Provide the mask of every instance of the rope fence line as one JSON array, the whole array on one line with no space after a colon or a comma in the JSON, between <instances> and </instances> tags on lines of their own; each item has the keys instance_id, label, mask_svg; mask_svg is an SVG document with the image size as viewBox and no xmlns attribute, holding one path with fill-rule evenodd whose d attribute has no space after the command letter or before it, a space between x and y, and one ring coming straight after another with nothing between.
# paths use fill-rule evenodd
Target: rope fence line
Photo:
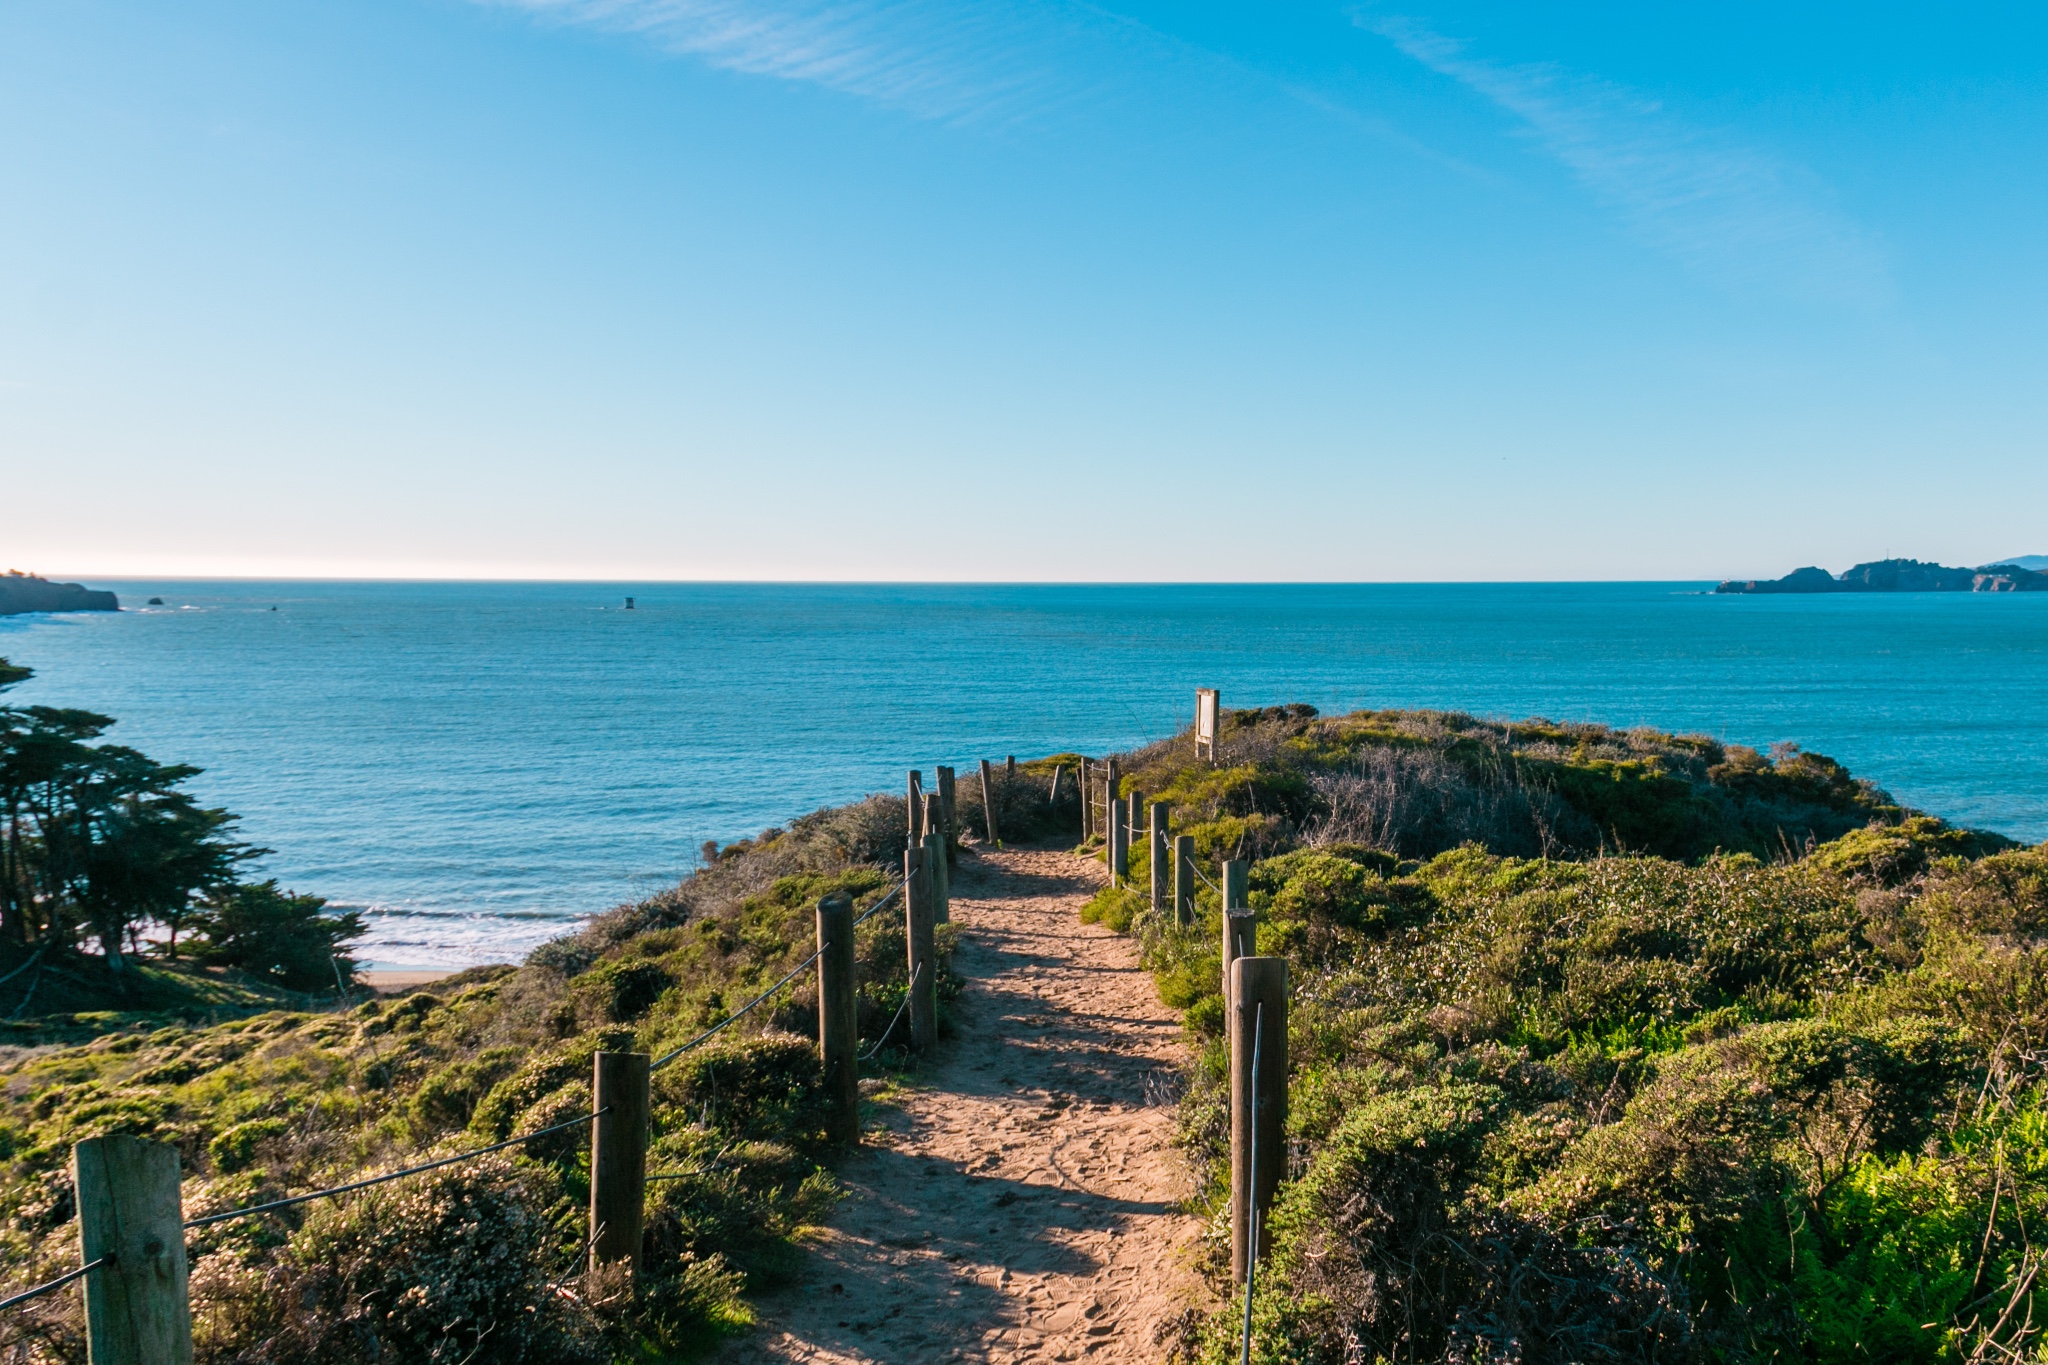
<instances>
[{"instance_id":1,"label":"rope fence line","mask_svg":"<svg viewBox=\"0 0 2048 1365\"><path fill-rule=\"evenodd\" d=\"M858 1060L864 1061L870 1060L877 1055L902 1019L909 1006L917 984L923 973L923 965L921 963L908 982L904 998L890 1024L872 1047L864 1053L860 1054Z\"/></svg>"},{"instance_id":2,"label":"rope fence line","mask_svg":"<svg viewBox=\"0 0 2048 1365\"><path fill-rule=\"evenodd\" d=\"M69 1284L96 1269L112 1263L114 1259L111 1253L43 1284L0 1300L0 1311L28 1302Z\"/></svg>"},{"instance_id":3,"label":"rope fence line","mask_svg":"<svg viewBox=\"0 0 2048 1365\"><path fill-rule=\"evenodd\" d=\"M73 1160L92 1143L112 1143L119 1157L100 1156L103 1187L90 1191L94 1209L113 1216L116 1236L126 1209L145 1209L149 1220L162 1218L143 1245L154 1248L186 1233L340 1196L471 1161L586 1125L591 1127L591 1235L566 1274L553 1281L547 1292L556 1293L575 1273L575 1265L587 1259L593 1274L619 1261L632 1273L638 1247L642 1192L649 1180L678 1179L682 1173L645 1174L650 1073L717 1036L817 966L823 993L826 953L847 954L850 936L837 926L857 927L897 904L913 908L913 878L896 879L858 918L847 916L826 929L824 905L819 906L821 945L731 1015L650 1063L645 1054L597 1052L590 1110L504 1140L324 1188L186 1219L180 1215L178 1151L169 1144L119 1135L78 1143ZM96 1225L81 1217L83 1252L103 1252L76 1269L0 1299L0 1310L14 1308L85 1280L87 1314L110 1313L121 1324L168 1322L173 1337L180 1335L181 1297L175 1284L124 1285L126 1299L104 1281L87 1280L93 1271L117 1264L113 1250L93 1245ZM901 1004L876 1044L863 1054L844 1053L848 1062L871 1059L889 1044L934 964L917 962ZM336 961L337 994L345 1003L350 997ZM10 980L38 964L34 957L6 977ZM826 1050L828 1022L820 1019L820 1047ZM630 1248L612 1248L624 1226ZM857 1122L846 1140L859 1141Z\"/></svg>"},{"instance_id":4,"label":"rope fence line","mask_svg":"<svg viewBox=\"0 0 2048 1365\"><path fill-rule=\"evenodd\" d=\"M685 1053L701 1045L771 997L817 961L826 949L822 947L806 958L787 974L739 1010L693 1039L672 1050L650 1064L650 1071L661 1069ZM856 928L892 903L904 889L906 881L901 879L883 898L853 922Z\"/></svg>"},{"instance_id":5,"label":"rope fence line","mask_svg":"<svg viewBox=\"0 0 2048 1365\"><path fill-rule=\"evenodd\" d=\"M664 1067L685 1053L701 1045L737 1021L769 998L817 961L825 950L819 948L778 981L739 1010L693 1039L672 1050L650 1064L650 1071Z\"/></svg>"},{"instance_id":6,"label":"rope fence line","mask_svg":"<svg viewBox=\"0 0 2048 1365\"><path fill-rule=\"evenodd\" d=\"M591 1251L602 1237L607 1228L607 1224L599 1223L565 1272L551 1284L544 1297L551 1297L562 1289L586 1261Z\"/></svg>"},{"instance_id":7,"label":"rope fence line","mask_svg":"<svg viewBox=\"0 0 2048 1365\"><path fill-rule=\"evenodd\" d=\"M899 879L894 887L875 904L855 919L854 924L856 928L892 903L903 891L907 883L905 879Z\"/></svg>"},{"instance_id":8,"label":"rope fence line","mask_svg":"<svg viewBox=\"0 0 2048 1365\"><path fill-rule=\"evenodd\" d=\"M611 1110L607 1106L596 1110L496 1144L339 1186L185 1221L181 1227L190 1230L354 1191L469 1160L524 1143L545 1135L590 1122Z\"/></svg>"}]
</instances>

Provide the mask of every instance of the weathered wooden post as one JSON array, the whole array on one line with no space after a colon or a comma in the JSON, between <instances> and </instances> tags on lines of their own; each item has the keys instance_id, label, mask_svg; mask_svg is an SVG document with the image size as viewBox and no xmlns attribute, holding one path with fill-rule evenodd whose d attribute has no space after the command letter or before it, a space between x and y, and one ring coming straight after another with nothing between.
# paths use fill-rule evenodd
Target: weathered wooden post
<instances>
[{"instance_id":1,"label":"weathered wooden post","mask_svg":"<svg viewBox=\"0 0 2048 1365\"><path fill-rule=\"evenodd\" d=\"M1264 1258L1272 1243L1268 1215L1287 1162L1284 1137L1287 1095L1287 970L1284 958L1251 956L1238 958L1233 967L1234 998L1230 1006L1232 1265L1235 1282L1243 1284L1253 1257Z\"/></svg>"},{"instance_id":2,"label":"weathered wooden post","mask_svg":"<svg viewBox=\"0 0 2048 1365\"><path fill-rule=\"evenodd\" d=\"M1056 764L1052 775L1048 798L1048 806L1056 806L1058 798L1061 778L1063 774L1063 764Z\"/></svg>"},{"instance_id":3,"label":"weathered wooden post","mask_svg":"<svg viewBox=\"0 0 2048 1365\"><path fill-rule=\"evenodd\" d=\"M1017 763L1015 755L1005 757L1005 777L1006 781L1015 779L1017 769Z\"/></svg>"},{"instance_id":4,"label":"weathered wooden post","mask_svg":"<svg viewBox=\"0 0 2048 1365\"><path fill-rule=\"evenodd\" d=\"M636 1274L642 1245L646 1153L650 1123L650 1058L647 1054L597 1052L593 1060L593 1125L591 1157L589 1270L595 1275L607 1267L624 1263L629 1277Z\"/></svg>"},{"instance_id":5,"label":"weathered wooden post","mask_svg":"<svg viewBox=\"0 0 2048 1365\"><path fill-rule=\"evenodd\" d=\"M1222 893L1226 910L1248 908L1247 880L1249 863L1245 859L1225 860L1222 866Z\"/></svg>"},{"instance_id":6,"label":"weathered wooden post","mask_svg":"<svg viewBox=\"0 0 2048 1365\"><path fill-rule=\"evenodd\" d=\"M1081 758L1079 768L1079 787L1081 798L1081 836L1084 843L1092 837L1094 829L1093 810L1094 799L1091 778L1091 761L1086 758Z\"/></svg>"},{"instance_id":7,"label":"weathered wooden post","mask_svg":"<svg viewBox=\"0 0 2048 1365\"><path fill-rule=\"evenodd\" d=\"M991 845L998 843L998 826L995 803L991 763L985 759L979 761L979 770L984 807L987 838Z\"/></svg>"},{"instance_id":8,"label":"weathered wooden post","mask_svg":"<svg viewBox=\"0 0 2048 1365\"><path fill-rule=\"evenodd\" d=\"M907 830L909 842L916 843L925 831L922 826L924 808L921 770L911 770L908 775L907 794L908 813Z\"/></svg>"},{"instance_id":9,"label":"weathered wooden post","mask_svg":"<svg viewBox=\"0 0 2048 1365\"><path fill-rule=\"evenodd\" d=\"M927 1052L936 1042L936 971L931 869L926 864L926 847L918 845L906 850L904 899L906 922L908 989L910 998L909 1017L913 1049Z\"/></svg>"},{"instance_id":10,"label":"weathered wooden post","mask_svg":"<svg viewBox=\"0 0 2048 1365\"><path fill-rule=\"evenodd\" d=\"M1222 896L1223 902L1221 954L1222 988L1227 1007L1230 1000L1232 977L1232 964L1237 958L1256 955L1256 915L1248 904L1246 891L1248 863L1242 860L1230 860L1223 863Z\"/></svg>"},{"instance_id":11,"label":"weathered wooden post","mask_svg":"<svg viewBox=\"0 0 2048 1365\"><path fill-rule=\"evenodd\" d=\"M1125 814L1123 797L1112 797L1108 803L1106 819L1108 823L1108 842L1107 855L1111 885L1115 887L1124 886L1128 876L1128 825Z\"/></svg>"},{"instance_id":12,"label":"weathered wooden post","mask_svg":"<svg viewBox=\"0 0 2048 1365\"><path fill-rule=\"evenodd\" d=\"M946 862L943 836L933 828L924 838L925 862L932 884L933 919L935 924L948 923L950 918L950 869Z\"/></svg>"},{"instance_id":13,"label":"weathered wooden post","mask_svg":"<svg viewBox=\"0 0 2048 1365\"><path fill-rule=\"evenodd\" d=\"M941 800L944 821L943 830L949 863L957 859L958 837L958 826L955 804L956 780L954 768L948 766L936 766L936 784Z\"/></svg>"},{"instance_id":14,"label":"weathered wooden post","mask_svg":"<svg viewBox=\"0 0 2048 1365\"><path fill-rule=\"evenodd\" d=\"M1183 925L1190 924L1193 919L1195 900L1194 840L1192 836L1183 834L1174 837L1174 882L1173 901L1175 923Z\"/></svg>"},{"instance_id":15,"label":"weathered wooden post","mask_svg":"<svg viewBox=\"0 0 2048 1365\"><path fill-rule=\"evenodd\" d=\"M1170 888L1170 870L1168 866L1168 836L1167 829L1170 818L1170 802L1153 802L1149 808L1148 835L1148 865L1152 915L1158 916L1166 909Z\"/></svg>"},{"instance_id":16,"label":"weathered wooden post","mask_svg":"<svg viewBox=\"0 0 2048 1365\"><path fill-rule=\"evenodd\" d=\"M1114 757L1105 760L1104 770L1105 786L1105 797L1104 810L1107 811L1108 800L1120 795L1120 776L1118 760Z\"/></svg>"},{"instance_id":17,"label":"weathered wooden post","mask_svg":"<svg viewBox=\"0 0 2048 1365\"><path fill-rule=\"evenodd\" d=\"M177 1147L124 1134L84 1140L74 1146L73 1173L83 1265L110 1256L112 1261L84 1277L88 1358L92 1365L192 1365L193 1348Z\"/></svg>"},{"instance_id":18,"label":"weathered wooden post","mask_svg":"<svg viewBox=\"0 0 2048 1365\"><path fill-rule=\"evenodd\" d=\"M822 897L816 910L818 951L819 1042L827 1101L827 1127L830 1140L843 1144L859 1142L858 1027L854 911L851 897L841 890Z\"/></svg>"}]
</instances>

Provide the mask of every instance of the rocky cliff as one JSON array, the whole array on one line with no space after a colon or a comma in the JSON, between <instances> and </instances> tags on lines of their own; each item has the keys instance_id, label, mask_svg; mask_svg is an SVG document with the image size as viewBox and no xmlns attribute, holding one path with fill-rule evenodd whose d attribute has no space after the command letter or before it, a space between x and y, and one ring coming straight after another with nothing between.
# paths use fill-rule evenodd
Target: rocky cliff
<instances>
[{"instance_id":1,"label":"rocky cliff","mask_svg":"<svg viewBox=\"0 0 2048 1365\"><path fill-rule=\"evenodd\" d=\"M35 576L11 571L0 577L0 615L62 611L119 611L116 595L109 591L90 590L76 583L54 583Z\"/></svg>"},{"instance_id":2,"label":"rocky cliff","mask_svg":"<svg viewBox=\"0 0 2048 1365\"><path fill-rule=\"evenodd\" d=\"M1725 581L1714 591L1726 594L1833 593L1862 592L1984 592L2048 591L2048 575L2010 564L1993 565L1978 569L1949 567L1910 559L1889 559L1858 564L1837 577L1818 567L1804 567L1776 580Z\"/></svg>"}]
</instances>

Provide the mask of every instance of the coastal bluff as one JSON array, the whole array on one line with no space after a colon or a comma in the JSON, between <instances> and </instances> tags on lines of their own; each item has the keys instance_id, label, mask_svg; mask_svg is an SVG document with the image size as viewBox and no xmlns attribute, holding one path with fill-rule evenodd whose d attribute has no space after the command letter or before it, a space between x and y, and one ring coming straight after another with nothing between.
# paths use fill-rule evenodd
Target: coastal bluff
<instances>
[{"instance_id":1,"label":"coastal bluff","mask_svg":"<svg viewBox=\"0 0 2048 1365\"><path fill-rule=\"evenodd\" d=\"M9 571L0 577L0 616L39 612L80 611L119 611L117 596L112 591L92 590L75 583L59 583L16 571Z\"/></svg>"},{"instance_id":2,"label":"coastal bluff","mask_svg":"<svg viewBox=\"0 0 2048 1365\"><path fill-rule=\"evenodd\" d=\"M2017 592L2048 591L2048 575L2006 562L1977 568L1955 568L1909 559L1888 559L1859 564L1837 576L1815 566L1800 568L1778 580L1724 580L1714 591L1719 594L1786 594L1889 592Z\"/></svg>"}]
</instances>

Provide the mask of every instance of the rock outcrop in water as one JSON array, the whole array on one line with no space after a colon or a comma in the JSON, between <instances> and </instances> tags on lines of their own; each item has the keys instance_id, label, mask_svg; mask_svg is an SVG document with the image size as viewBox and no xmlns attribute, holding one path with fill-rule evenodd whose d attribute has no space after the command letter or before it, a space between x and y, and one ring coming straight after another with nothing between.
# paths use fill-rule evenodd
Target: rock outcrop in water
<instances>
[{"instance_id":1,"label":"rock outcrop in water","mask_svg":"<svg viewBox=\"0 0 2048 1365\"><path fill-rule=\"evenodd\" d=\"M113 592L88 589L76 583L54 583L36 576L10 571L0 577L0 615L64 611L119 611L118 600Z\"/></svg>"},{"instance_id":2,"label":"rock outcrop in water","mask_svg":"<svg viewBox=\"0 0 2048 1365\"><path fill-rule=\"evenodd\" d=\"M1998 564L1976 569L1948 567L1910 559L1889 559L1858 564L1837 577L1818 567L1803 567L1777 580L1723 581L1714 591L1724 594L1752 594L1884 592L2007 592L2048 591L2048 575L2010 564Z\"/></svg>"}]
</instances>

